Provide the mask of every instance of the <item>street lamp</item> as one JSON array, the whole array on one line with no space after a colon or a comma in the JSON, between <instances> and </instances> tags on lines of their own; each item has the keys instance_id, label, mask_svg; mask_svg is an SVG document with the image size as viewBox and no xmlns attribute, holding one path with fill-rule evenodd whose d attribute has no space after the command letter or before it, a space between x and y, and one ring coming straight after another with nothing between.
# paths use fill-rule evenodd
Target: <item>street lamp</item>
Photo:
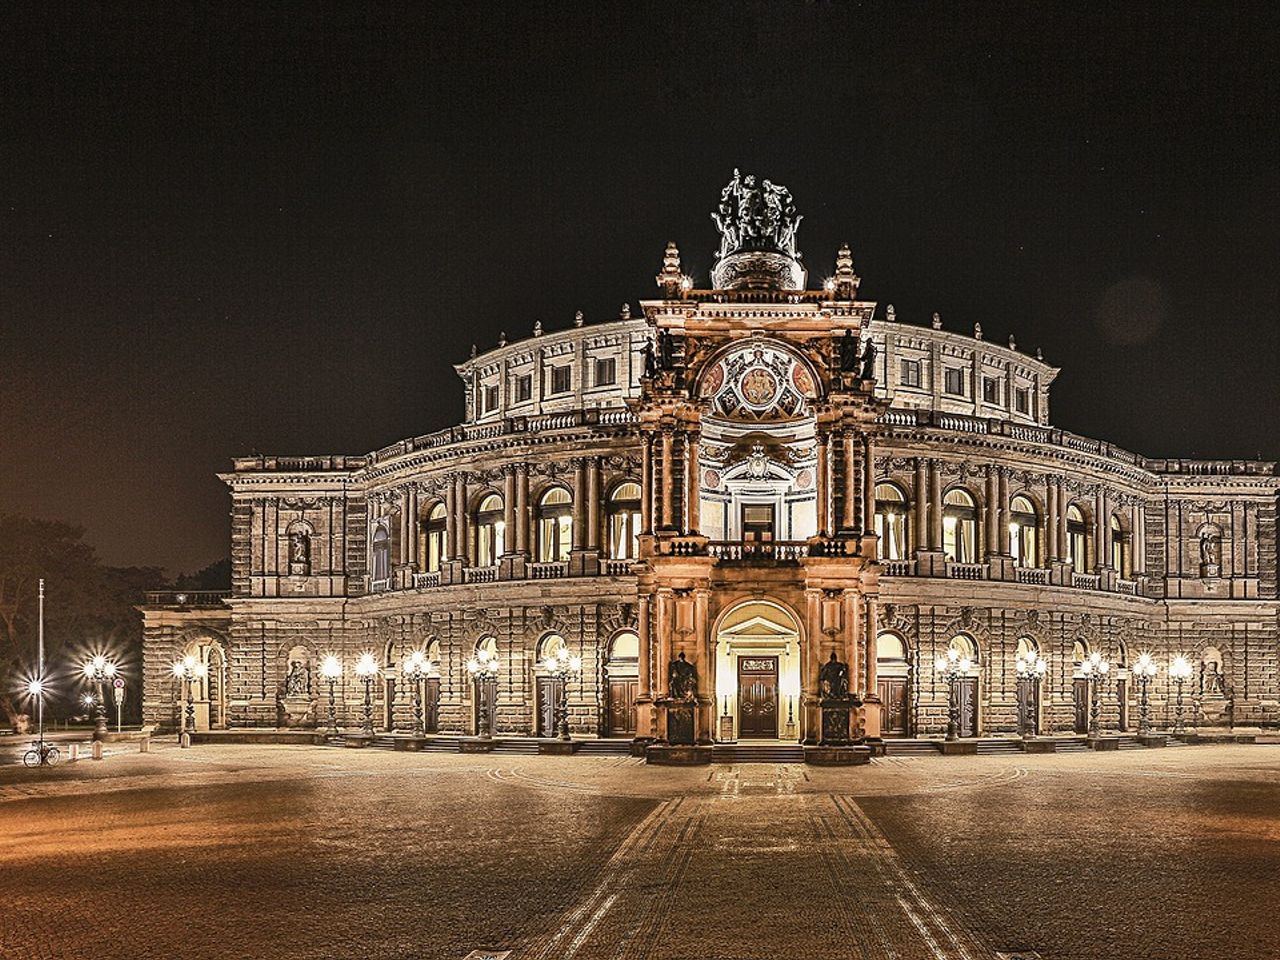
<instances>
[{"instance_id":1,"label":"street lamp","mask_svg":"<svg viewBox=\"0 0 1280 960\"><path fill-rule=\"evenodd\" d=\"M330 654L323 658L320 668L321 675L328 685L328 714L331 733L336 736L339 732L337 724L336 711L336 685L342 674L342 662L337 656Z\"/></svg>"},{"instance_id":2,"label":"street lamp","mask_svg":"<svg viewBox=\"0 0 1280 960\"><path fill-rule=\"evenodd\" d=\"M195 731L194 682L206 674L205 665L193 655L188 655L174 663L172 668L174 676L185 684L186 692L186 709L185 720L180 712L180 745L185 748L190 746L190 737Z\"/></svg>"},{"instance_id":3,"label":"street lamp","mask_svg":"<svg viewBox=\"0 0 1280 960\"><path fill-rule=\"evenodd\" d=\"M580 656L570 656L566 648L562 646L554 654L546 657L543 664L546 671L559 681L559 695L557 699L555 723L560 741L569 741L571 737L569 732L567 683L569 679L580 677L582 670L582 661Z\"/></svg>"},{"instance_id":4,"label":"street lamp","mask_svg":"<svg viewBox=\"0 0 1280 960\"><path fill-rule=\"evenodd\" d=\"M413 735L417 737L425 737L425 728L423 712L422 685L429 672L430 662L423 650L414 650L406 659L404 665L404 672L411 681L413 686Z\"/></svg>"},{"instance_id":5,"label":"street lamp","mask_svg":"<svg viewBox=\"0 0 1280 960\"><path fill-rule=\"evenodd\" d=\"M943 677L949 688L947 740L952 741L959 739L960 710L958 682L962 677L967 676L972 667L972 661L969 657L960 655L959 651L952 647L948 651L946 656L935 658L935 671Z\"/></svg>"},{"instance_id":6,"label":"street lamp","mask_svg":"<svg viewBox=\"0 0 1280 960\"><path fill-rule=\"evenodd\" d=\"M1036 734L1035 719L1032 715L1031 704L1031 695L1038 686L1047 669L1047 664L1044 658L1030 652L1016 654L1016 671L1021 695L1018 703L1020 735L1025 739Z\"/></svg>"},{"instance_id":7,"label":"street lamp","mask_svg":"<svg viewBox=\"0 0 1280 960\"><path fill-rule=\"evenodd\" d=\"M1139 721L1139 736L1149 736L1151 732L1149 709L1149 695L1148 690L1151 680L1156 676L1158 668L1154 658L1148 653L1144 652L1139 654L1130 671L1138 679L1140 696L1139 705L1140 710Z\"/></svg>"},{"instance_id":8,"label":"street lamp","mask_svg":"<svg viewBox=\"0 0 1280 960\"><path fill-rule=\"evenodd\" d=\"M1095 739L1100 736L1100 709L1099 688L1105 680L1110 668L1109 662L1095 651L1082 661L1080 667L1080 672L1089 682L1091 699L1089 729L1088 737Z\"/></svg>"},{"instance_id":9,"label":"street lamp","mask_svg":"<svg viewBox=\"0 0 1280 960\"><path fill-rule=\"evenodd\" d=\"M58 752L56 748L51 745L46 747L44 736L43 713L43 698L45 690L45 685L43 680L37 677L30 680L25 687L28 696L36 700L37 708L37 740L34 746L34 750L27 753L24 758L24 762L29 766L51 765L57 762Z\"/></svg>"},{"instance_id":10,"label":"street lamp","mask_svg":"<svg viewBox=\"0 0 1280 960\"><path fill-rule=\"evenodd\" d=\"M116 664L104 655L97 654L83 664L83 674L86 680L96 687L96 707L94 717L95 724L93 739L97 741L105 740L108 732L103 684L115 677L117 670Z\"/></svg>"},{"instance_id":11,"label":"street lamp","mask_svg":"<svg viewBox=\"0 0 1280 960\"><path fill-rule=\"evenodd\" d=\"M479 737L489 739L492 734L492 719L491 714L493 707L491 691L483 688L496 682L499 666L497 657L487 650L483 649L466 662L466 668L474 679L476 695L479 702Z\"/></svg>"},{"instance_id":12,"label":"street lamp","mask_svg":"<svg viewBox=\"0 0 1280 960\"><path fill-rule=\"evenodd\" d=\"M379 666L376 658L372 653L366 651L359 656L355 668L355 673L363 680L365 692L363 707L363 734L372 738L374 732L372 712L372 687L375 677L379 671Z\"/></svg>"},{"instance_id":13,"label":"street lamp","mask_svg":"<svg viewBox=\"0 0 1280 960\"><path fill-rule=\"evenodd\" d=\"M1169 668L1169 673L1177 687L1175 721L1173 732L1176 735L1186 733L1183 721L1183 690L1186 680L1190 678L1192 671L1190 662L1184 656L1178 656L1173 659Z\"/></svg>"}]
</instances>

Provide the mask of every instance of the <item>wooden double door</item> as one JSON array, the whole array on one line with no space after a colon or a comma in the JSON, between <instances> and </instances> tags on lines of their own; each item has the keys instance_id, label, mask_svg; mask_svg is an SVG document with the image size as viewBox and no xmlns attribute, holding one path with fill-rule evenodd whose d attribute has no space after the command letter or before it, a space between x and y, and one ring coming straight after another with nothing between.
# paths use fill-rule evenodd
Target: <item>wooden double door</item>
<instances>
[{"instance_id":1,"label":"wooden double door","mask_svg":"<svg viewBox=\"0 0 1280 960\"><path fill-rule=\"evenodd\" d=\"M962 738L975 737L978 732L978 679L974 677L962 677L957 680L957 689L959 712L958 736Z\"/></svg>"},{"instance_id":2,"label":"wooden double door","mask_svg":"<svg viewBox=\"0 0 1280 960\"><path fill-rule=\"evenodd\" d=\"M1074 734L1085 734L1089 733L1090 707L1090 685L1088 679L1081 677L1073 678Z\"/></svg>"},{"instance_id":3,"label":"wooden double door","mask_svg":"<svg viewBox=\"0 0 1280 960\"><path fill-rule=\"evenodd\" d=\"M609 736L627 736L636 734L636 710L635 703L638 687L638 680L634 678L610 678L608 682L608 707L607 730Z\"/></svg>"},{"instance_id":4,"label":"wooden double door","mask_svg":"<svg viewBox=\"0 0 1280 960\"><path fill-rule=\"evenodd\" d=\"M542 737L551 737L557 735L555 719L563 684L558 678L540 675L537 679L537 724L536 735Z\"/></svg>"},{"instance_id":5,"label":"wooden double door","mask_svg":"<svg viewBox=\"0 0 1280 960\"><path fill-rule=\"evenodd\" d=\"M908 680L904 678L878 678L877 683L877 690L881 703L881 734L885 736L906 736L908 729Z\"/></svg>"},{"instance_id":6,"label":"wooden double door","mask_svg":"<svg viewBox=\"0 0 1280 960\"><path fill-rule=\"evenodd\" d=\"M739 725L738 735L740 739L773 739L778 737L779 704L778 689L778 658L774 656L739 656L738 661Z\"/></svg>"}]
</instances>

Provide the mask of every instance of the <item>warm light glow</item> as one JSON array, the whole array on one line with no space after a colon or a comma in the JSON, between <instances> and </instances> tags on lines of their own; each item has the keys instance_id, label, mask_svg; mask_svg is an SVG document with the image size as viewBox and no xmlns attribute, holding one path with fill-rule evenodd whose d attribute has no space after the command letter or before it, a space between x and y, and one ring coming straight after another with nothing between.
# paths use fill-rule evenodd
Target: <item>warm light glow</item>
<instances>
[{"instance_id":1,"label":"warm light glow","mask_svg":"<svg viewBox=\"0 0 1280 960\"><path fill-rule=\"evenodd\" d=\"M86 707L92 707L96 705L96 698L91 694L84 694L81 698L82 705Z\"/></svg>"},{"instance_id":2,"label":"warm light glow","mask_svg":"<svg viewBox=\"0 0 1280 960\"><path fill-rule=\"evenodd\" d=\"M968 674L972 667L972 659L965 657L959 661L959 669L961 673Z\"/></svg>"},{"instance_id":3,"label":"warm light glow","mask_svg":"<svg viewBox=\"0 0 1280 960\"><path fill-rule=\"evenodd\" d=\"M1144 652L1139 654L1133 667L1133 673L1139 677L1154 677L1158 671L1158 667L1154 659L1149 653Z\"/></svg>"},{"instance_id":4,"label":"warm light glow","mask_svg":"<svg viewBox=\"0 0 1280 960\"><path fill-rule=\"evenodd\" d=\"M1169 669L1170 676L1176 680L1184 680L1190 677L1192 672L1191 663L1183 656L1179 655L1173 659Z\"/></svg>"},{"instance_id":5,"label":"warm light glow","mask_svg":"<svg viewBox=\"0 0 1280 960\"><path fill-rule=\"evenodd\" d=\"M195 656L189 654L183 658L182 663L186 670L194 673L197 665L197 660Z\"/></svg>"},{"instance_id":6,"label":"warm light glow","mask_svg":"<svg viewBox=\"0 0 1280 960\"><path fill-rule=\"evenodd\" d=\"M327 655L322 659L320 670L322 676L326 679L335 680L341 676L342 672L342 664L340 659L334 655Z\"/></svg>"},{"instance_id":7,"label":"warm light glow","mask_svg":"<svg viewBox=\"0 0 1280 960\"><path fill-rule=\"evenodd\" d=\"M544 666L547 671L552 672L556 670L558 666L557 658L553 656L548 656L544 662Z\"/></svg>"},{"instance_id":8,"label":"warm light glow","mask_svg":"<svg viewBox=\"0 0 1280 960\"><path fill-rule=\"evenodd\" d=\"M39 679L31 679L27 685L27 691L30 696L35 697L40 697L43 693L43 682Z\"/></svg>"},{"instance_id":9,"label":"warm light glow","mask_svg":"<svg viewBox=\"0 0 1280 960\"><path fill-rule=\"evenodd\" d=\"M172 671L174 676L180 678L184 677L185 673L184 664L182 661L175 661L172 666Z\"/></svg>"},{"instance_id":10,"label":"warm light glow","mask_svg":"<svg viewBox=\"0 0 1280 960\"><path fill-rule=\"evenodd\" d=\"M578 656L574 656L569 658L569 668L572 673L580 673L582 669L582 658Z\"/></svg>"},{"instance_id":11,"label":"warm light glow","mask_svg":"<svg viewBox=\"0 0 1280 960\"><path fill-rule=\"evenodd\" d=\"M935 670L940 673L945 671L947 669L948 663L947 659L938 656L935 660Z\"/></svg>"},{"instance_id":12,"label":"warm light glow","mask_svg":"<svg viewBox=\"0 0 1280 960\"><path fill-rule=\"evenodd\" d=\"M379 668L376 657L370 652L366 651L359 656L355 668L357 675L367 678L372 676L378 672Z\"/></svg>"}]
</instances>

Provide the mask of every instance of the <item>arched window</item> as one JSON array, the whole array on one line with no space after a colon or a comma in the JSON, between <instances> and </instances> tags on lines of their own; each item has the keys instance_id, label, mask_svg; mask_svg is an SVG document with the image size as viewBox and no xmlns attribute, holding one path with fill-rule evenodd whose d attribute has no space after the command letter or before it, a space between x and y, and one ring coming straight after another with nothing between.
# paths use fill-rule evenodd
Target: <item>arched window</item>
<instances>
[{"instance_id":1,"label":"arched window","mask_svg":"<svg viewBox=\"0 0 1280 960\"><path fill-rule=\"evenodd\" d=\"M372 539L372 579L375 584L385 585L390 577L390 534L385 524L379 523L375 528Z\"/></svg>"},{"instance_id":2,"label":"arched window","mask_svg":"<svg viewBox=\"0 0 1280 960\"><path fill-rule=\"evenodd\" d=\"M1072 649L1072 655L1073 671L1076 676L1080 676L1080 668L1089 655L1088 645L1082 640L1078 639L1073 642Z\"/></svg>"},{"instance_id":3,"label":"arched window","mask_svg":"<svg viewBox=\"0 0 1280 960\"><path fill-rule=\"evenodd\" d=\"M1111 556L1110 561L1118 576L1123 578L1129 576L1131 564L1131 553L1128 534L1123 528L1120 518L1113 514L1110 519Z\"/></svg>"},{"instance_id":4,"label":"arched window","mask_svg":"<svg viewBox=\"0 0 1280 960\"><path fill-rule=\"evenodd\" d=\"M563 637L555 633L550 633L543 637L538 646L537 665L542 666L548 658L556 657L560 651L566 649L566 643Z\"/></svg>"},{"instance_id":5,"label":"arched window","mask_svg":"<svg viewBox=\"0 0 1280 960\"><path fill-rule=\"evenodd\" d=\"M639 653L639 638L636 633L629 631L623 631L614 638L610 647L609 660L611 664L620 661L634 661L638 659Z\"/></svg>"},{"instance_id":6,"label":"arched window","mask_svg":"<svg viewBox=\"0 0 1280 960\"><path fill-rule=\"evenodd\" d=\"M497 659L498 654L496 637L487 636L479 639L476 644L475 649L475 657L486 660L493 660Z\"/></svg>"},{"instance_id":7,"label":"arched window","mask_svg":"<svg viewBox=\"0 0 1280 960\"><path fill-rule=\"evenodd\" d=\"M879 539L880 558L890 560L899 560L906 559L909 551L908 534L909 527L907 501L904 493L896 484L885 482L876 484L875 490L876 504L875 523L875 531Z\"/></svg>"},{"instance_id":8,"label":"arched window","mask_svg":"<svg viewBox=\"0 0 1280 960\"><path fill-rule=\"evenodd\" d=\"M446 506L442 501L432 507L424 524L425 540L425 547L423 554L425 561L425 571L430 572L439 571L445 558L445 545L447 529Z\"/></svg>"},{"instance_id":9,"label":"arched window","mask_svg":"<svg viewBox=\"0 0 1280 960\"><path fill-rule=\"evenodd\" d=\"M491 493L482 499L476 510L474 523L475 533L475 565L481 567L494 566L505 551L505 525L503 517L504 507L503 500L499 495Z\"/></svg>"},{"instance_id":10,"label":"arched window","mask_svg":"<svg viewBox=\"0 0 1280 960\"><path fill-rule=\"evenodd\" d=\"M961 661L968 659L972 665L977 663L977 647L972 638L966 634L956 634L949 643L949 650L954 650Z\"/></svg>"},{"instance_id":11,"label":"arched window","mask_svg":"<svg viewBox=\"0 0 1280 960\"><path fill-rule=\"evenodd\" d=\"M1019 659L1029 660L1033 662L1039 654L1039 645L1033 638L1024 636L1018 639L1015 657Z\"/></svg>"},{"instance_id":12,"label":"arched window","mask_svg":"<svg viewBox=\"0 0 1280 960\"><path fill-rule=\"evenodd\" d=\"M879 663L902 663L905 668L906 658L906 649L904 639L895 632L884 632L877 635L876 658Z\"/></svg>"},{"instance_id":13,"label":"arched window","mask_svg":"<svg viewBox=\"0 0 1280 960\"><path fill-rule=\"evenodd\" d=\"M1009 524L1010 544L1010 551L1016 565L1024 567L1035 567L1039 565L1038 518L1034 505L1027 497L1019 495L1013 498L1010 505L1010 520Z\"/></svg>"},{"instance_id":14,"label":"arched window","mask_svg":"<svg viewBox=\"0 0 1280 960\"><path fill-rule=\"evenodd\" d=\"M572 544L573 530L573 507L569 492L564 487L552 487L542 495L537 510L538 562L554 562L567 561Z\"/></svg>"},{"instance_id":15,"label":"arched window","mask_svg":"<svg viewBox=\"0 0 1280 960\"><path fill-rule=\"evenodd\" d=\"M978 561L977 546L977 514L975 500L966 490L955 488L945 494L943 508L943 544L945 556L948 561L963 563L974 563Z\"/></svg>"},{"instance_id":16,"label":"arched window","mask_svg":"<svg viewBox=\"0 0 1280 960\"><path fill-rule=\"evenodd\" d=\"M1067 510L1067 559L1073 566L1077 572L1087 571L1088 566L1088 528L1083 513L1076 504L1070 504Z\"/></svg>"},{"instance_id":17,"label":"arched window","mask_svg":"<svg viewBox=\"0 0 1280 960\"><path fill-rule=\"evenodd\" d=\"M628 481L618 485L609 496L608 506L609 556L614 559L635 559L638 554L638 538L641 526L641 500L642 492L639 484Z\"/></svg>"}]
</instances>

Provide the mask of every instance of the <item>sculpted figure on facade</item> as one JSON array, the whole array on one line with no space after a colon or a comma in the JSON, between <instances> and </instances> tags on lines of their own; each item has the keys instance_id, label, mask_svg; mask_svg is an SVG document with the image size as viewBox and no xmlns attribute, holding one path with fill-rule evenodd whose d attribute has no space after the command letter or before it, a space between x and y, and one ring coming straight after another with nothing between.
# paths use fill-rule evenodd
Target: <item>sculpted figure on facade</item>
<instances>
[{"instance_id":1,"label":"sculpted figure on facade","mask_svg":"<svg viewBox=\"0 0 1280 960\"><path fill-rule=\"evenodd\" d=\"M289 538L290 560L290 575L306 575L310 573L310 537L301 530L296 530L291 533Z\"/></svg>"},{"instance_id":2,"label":"sculpted figure on facade","mask_svg":"<svg viewBox=\"0 0 1280 960\"><path fill-rule=\"evenodd\" d=\"M309 666L298 660L294 660L290 662L285 681L285 697L302 697L309 696L311 688Z\"/></svg>"},{"instance_id":3,"label":"sculpted figure on facade","mask_svg":"<svg viewBox=\"0 0 1280 960\"><path fill-rule=\"evenodd\" d=\"M1206 529L1201 533L1199 546L1201 562L1205 566L1215 567L1220 564L1221 550L1221 536L1212 529Z\"/></svg>"},{"instance_id":4,"label":"sculpted figure on facade","mask_svg":"<svg viewBox=\"0 0 1280 960\"><path fill-rule=\"evenodd\" d=\"M772 251L798 258L796 235L802 216L797 213L790 190L766 180L758 184L755 175L743 175L736 168L733 177L722 191L717 210L711 215L722 237L718 257L723 258L744 250L761 250Z\"/></svg>"},{"instance_id":5,"label":"sculpted figure on facade","mask_svg":"<svg viewBox=\"0 0 1280 960\"><path fill-rule=\"evenodd\" d=\"M820 668L818 682L820 695L825 699L846 699L849 694L849 672L847 664L839 661L836 652L832 651L829 661Z\"/></svg>"},{"instance_id":6,"label":"sculpted figure on facade","mask_svg":"<svg viewBox=\"0 0 1280 960\"><path fill-rule=\"evenodd\" d=\"M671 661L669 666L668 685L670 698L677 700L694 700L697 693L697 676L696 669L693 664L687 662L685 655L682 651L676 660Z\"/></svg>"}]
</instances>

